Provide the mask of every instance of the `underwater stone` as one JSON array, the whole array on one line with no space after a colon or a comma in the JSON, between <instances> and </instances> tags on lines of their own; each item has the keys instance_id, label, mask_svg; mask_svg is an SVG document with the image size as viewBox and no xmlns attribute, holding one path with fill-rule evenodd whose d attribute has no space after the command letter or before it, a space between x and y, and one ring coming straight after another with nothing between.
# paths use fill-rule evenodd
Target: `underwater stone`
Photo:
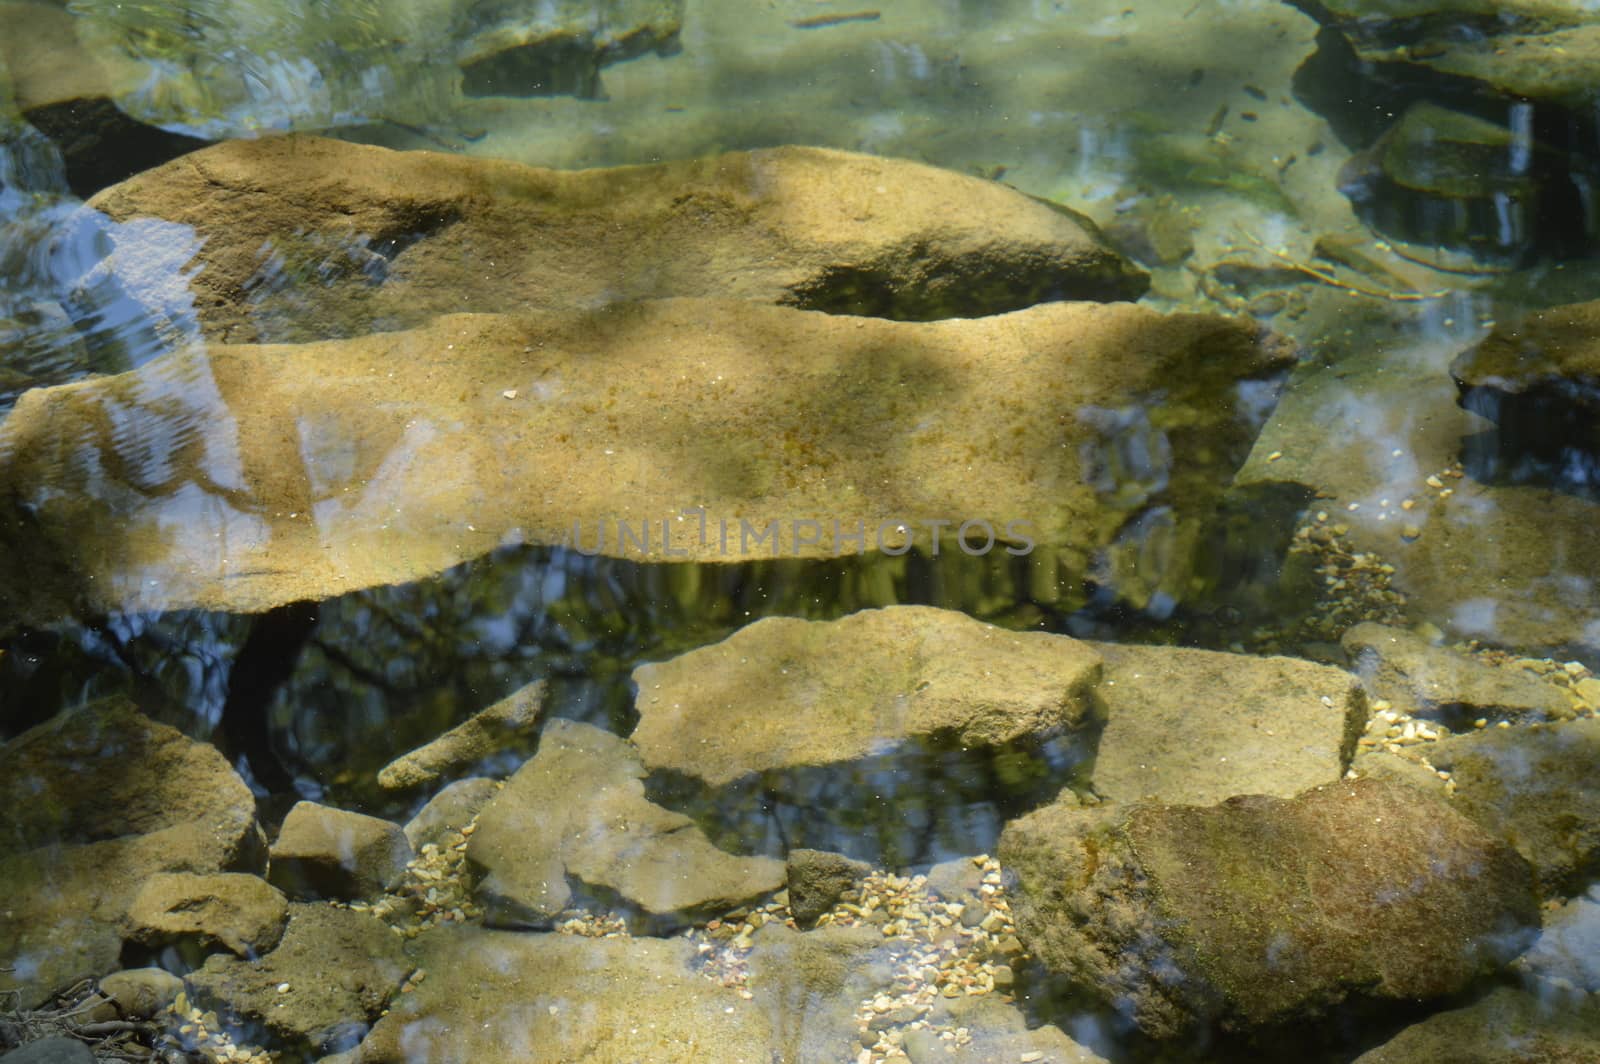
<instances>
[{"instance_id":1,"label":"underwater stone","mask_svg":"<svg viewBox=\"0 0 1600 1064\"><path fill-rule=\"evenodd\" d=\"M6 898L7 919L0 920L0 952L17 970L0 965L0 993L18 991L16 1008L33 1008L81 979L101 976L119 967L121 927L139 886L150 876L169 871L209 872L260 867L265 853L252 794L214 747L190 740L175 729L144 717L131 702L116 697L65 712L0 746L0 808L7 810L0 836L0 897Z\"/></svg>"},{"instance_id":2,"label":"underwater stone","mask_svg":"<svg viewBox=\"0 0 1600 1064\"><path fill-rule=\"evenodd\" d=\"M413 853L400 826L376 817L301 801L290 810L271 849L269 878L273 884L294 898L360 899L374 897L398 881Z\"/></svg>"},{"instance_id":3,"label":"underwater stone","mask_svg":"<svg viewBox=\"0 0 1600 1064\"><path fill-rule=\"evenodd\" d=\"M100 992L112 1000L121 1016L126 1019L149 1020L172 1004L183 987L182 979L160 968L142 968L113 972L99 981Z\"/></svg>"},{"instance_id":4,"label":"underwater stone","mask_svg":"<svg viewBox=\"0 0 1600 1064\"><path fill-rule=\"evenodd\" d=\"M234 342L325 339L416 326L441 313L591 308L622 301L679 297L720 297L914 321L1002 313L1047 300L1134 300L1147 288L1147 276L1103 244L1081 217L994 182L920 164L817 148L785 147L645 166L566 171L432 152L399 152L310 136L229 141L132 178L92 199L93 206L117 221L146 215L191 225L204 244L190 272L206 337Z\"/></svg>"},{"instance_id":5,"label":"underwater stone","mask_svg":"<svg viewBox=\"0 0 1600 1064\"><path fill-rule=\"evenodd\" d=\"M504 1064L542 1064L547 1061L658 1061L679 1064L747 1064L785 1058L775 1040L771 1011L694 970L695 947L684 939L606 938L449 928L424 934L415 945L416 962L430 973L425 982L398 998L360 1046L362 1064L409 1064L419 1060L500 1062Z\"/></svg>"},{"instance_id":6,"label":"underwater stone","mask_svg":"<svg viewBox=\"0 0 1600 1064\"><path fill-rule=\"evenodd\" d=\"M129 910L126 938L152 948L175 943L192 943L199 954L221 946L242 957L255 957L270 950L279 943L287 917L287 902L283 894L260 877L241 874L202 875L177 873L152 876L143 883Z\"/></svg>"},{"instance_id":7,"label":"underwater stone","mask_svg":"<svg viewBox=\"0 0 1600 1064\"><path fill-rule=\"evenodd\" d=\"M1432 643L1412 631L1365 622L1348 629L1341 642L1372 697L1388 701L1399 712L1409 715L1426 714L1457 730L1479 717L1563 720L1575 714L1563 690L1513 666L1492 666L1477 658Z\"/></svg>"},{"instance_id":8,"label":"underwater stone","mask_svg":"<svg viewBox=\"0 0 1600 1064\"><path fill-rule=\"evenodd\" d=\"M277 947L258 960L246 961L228 954L215 954L184 980L189 998L197 1007L236 1017L243 1025L244 1040L280 1039L297 1051L311 1050L313 1058L351 1048L395 996L408 972L414 970L399 939L384 922L368 914L321 903L290 903L288 924Z\"/></svg>"},{"instance_id":9,"label":"underwater stone","mask_svg":"<svg viewBox=\"0 0 1600 1064\"><path fill-rule=\"evenodd\" d=\"M589 899L625 914L637 930L658 934L731 909L782 888L784 864L769 858L736 856L716 848L689 818L645 799L642 768L629 741L577 721L554 720L544 729L538 753L512 776L480 812L466 855L478 878L476 892L490 927L548 928L563 911Z\"/></svg>"},{"instance_id":10,"label":"underwater stone","mask_svg":"<svg viewBox=\"0 0 1600 1064\"><path fill-rule=\"evenodd\" d=\"M1436 1014L1403 1030L1388 1042L1358 1057L1353 1064L1420 1064L1443 1061L1477 1064L1582 1064L1600 1059L1600 1007L1591 999L1499 987L1471 1005Z\"/></svg>"},{"instance_id":11,"label":"underwater stone","mask_svg":"<svg viewBox=\"0 0 1600 1064\"><path fill-rule=\"evenodd\" d=\"M396 759L379 772L378 781L381 787L391 790L404 790L434 784L443 778L477 770L496 759L511 759L513 764L520 761L536 747L537 729L545 713L546 686L543 680L528 685L481 711L427 744Z\"/></svg>"},{"instance_id":12,"label":"underwater stone","mask_svg":"<svg viewBox=\"0 0 1600 1064\"><path fill-rule=\"evenodd\" d=\"M432 797L404 826L404 832L414 851L420 852L424 845L439 842L452 831L458 831L469 823L500 788L500 781L482 777L471 777L449 784Z\"/></svg>"},{"instance_id":13,"label":"underwater stone","mask_svg":"<svg viewBox=\"0 0 1600 1064\"><path fill-rule=\"evenodd\" d=\"M1106 716L1091 772L1093 789L1101 797L1127 801L1149 798L1172 803L1210 804L1238 794L1268 794L1289 798L1315 785L1339 779L1349 765L1367 715L1367 703L1355 678L1345 671L1293 658L1243 655L1177 647L1121 645L1091 642L1104 661L1104 673L1096 689Z\"/></svg>"},{"instance_id":14,"label":"underwater stone","mask_svg":"<svg viewBox=\"0 0 1600 1064\"><path fill-rule=\"evenodd\" d=\"M1530 868L1515 851L1448 807L1400 783L1361 780L1324 785L1292 799L1245 795L1208 807L1155 804L1044 807L1006 825L999 857L1020 885L1012 900L1020 938L1043 968L1102 999L1153 1038L1175 1038L1217 1025L1232 1032L1271 1029L1306 1021L1348 1001L1397 1004L1452 995L1516 956L1539 926Z\"/></svg>"},{"instance_id":15,"label":"underwater stone","mask_svg":"<svg viewBox=\"0 0 1600 1064\"><path fill-rule=\"evenodd\" d=\"M1450 367L1462 407L1488 419L1496 424L1492 454L1484 456L1493 466L1477 471L1487 479L1535 480L1575 488L1591 495L1600 494L1600 301L1555 307L1529 313L1517 322L1498 325L1482 342L1459 356Z\"/></svg>"},{"instance_id":16,"label":"underwater stone","mask_svg":"<svg viewBox=\"0 0 1600 1064\"><path fill-rule=\"evenodd\" d=\"M0 617L14 622L124 610L202 607L246 612L431 576L511 543L570 547L635 561L682 564L878 555L901 548L900 525L919 552L980 553L997 563L1025 553L1063 612L1084 603L1086 579L1108 555L1138 553L1144 514L1159 515L1160 547L1125 588L1114 579L1101 593L1178 600L1194 585L1193 541L1246 453L1290 351L1246 320L1156 312L1133 304L1048 303L1007 315L923 324L843 317L733 300L659 300L584 313L445 315L418 329L307 345L186 347L117 376L27 391L0 427ZM141 431L124 437L102 430L139 410ZM241 519L261 535L230 536ZM1082 420L1086 406L1115 416Z\"/></svg>"},{"instance_id":17,"label":"underwater stone","mask_svg":"<svg viewBox=\"0 0 1600 1064\"><path fill-rule=\"evenodd\" d=\"M633 736L660 800L690 812L725 844L762 849L775 839L889 864L907 864L970 853L991 843L1000 826L995 802L1005 795L1032 794L1051 776L1044 744L1057 739L1069 748L1090 712L1101 660L1089 646L1064 636L1006 631L948 610L908 606L864 611L831 623L767 617L717 644L634 670L640 719Z\"/></svg>"},{"instance_id":18,"label":"underwater stone","mask_svg":"<svg viewBox=\"0 0 1600 1064\"><path fill-rule=\"evenodd\" d=\"M1451 806L1498 836L1509 840L1533 867L1543 897L1565 897L1581 892L1600 872L1600 793L1593 784L1600 775L1600 717L1555 724L1491 729L1450 738L1428 746L1428 760L1435 768L1450 772L1457 789Z\"/></svg>"},{"instance_id":19,"label":"underwater stone","mask_svg":"<svg viewBox=\"0 0 1600 1064\"><path fill-rule=\"evenodd\" d=\"M871 865L830 852L800 848L789 852L786 863L786 875L790 911L798 925L809 928L824 913L832 909L846 891L857 885L871 870Z\"/></svg>"}]
</instances>

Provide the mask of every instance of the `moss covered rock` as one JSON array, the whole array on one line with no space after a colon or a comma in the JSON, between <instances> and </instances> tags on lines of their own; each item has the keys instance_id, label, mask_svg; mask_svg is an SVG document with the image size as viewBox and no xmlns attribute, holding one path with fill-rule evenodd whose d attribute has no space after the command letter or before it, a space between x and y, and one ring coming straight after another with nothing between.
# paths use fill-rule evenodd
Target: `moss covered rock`
<instances>
[{"instance_id":1,"label":"moss covered rock","mask_svg":"<svg viewBox=\"0 0 1600 1064\"><path fill-rule=\"evenodd\" d=\"M1061 802L1009 823L1001 842L1001 859L1020 881L1014 908L1023 942L1044 968L1104 1000L1154 1038L1175 1038L1213 1025L1249 1033L1312 1018L1349 1001L1396 1003L1448 996L1515 956L1539 922L1530 869L1514 850L1462 816L1400 784L1361 779L1319 787L1290 800L1246 795L1210 807L1151 804L1081 808Z\"/></svg>"}]
</instances>

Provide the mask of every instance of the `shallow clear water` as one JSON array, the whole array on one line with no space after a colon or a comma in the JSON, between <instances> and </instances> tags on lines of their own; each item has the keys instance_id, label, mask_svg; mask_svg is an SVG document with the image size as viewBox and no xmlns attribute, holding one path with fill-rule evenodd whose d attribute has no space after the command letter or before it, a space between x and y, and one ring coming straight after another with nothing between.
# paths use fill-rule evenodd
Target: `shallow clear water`
<instances>
[{"instance_id":1,"label":"shallow clear water","mask_svg":"<svg viewBox=\"0 0 1600 1064\"><path fill-rule=\"evenodd\" d=\"M1600 652L1600 320L1596 268L1595 16L1582 4L1172 2L479 2L142 4L0 3L0 741L0 882L0 1051L74 1028L101 1059L276 1059L503 1060L1334 1060L1523 1059L1517 1046L1600 1056L1592 954ZM93 1000L112 971L155 965L187 980L178 1003L139 1012ZM814 849L866 862L814 931L800 909ZM465 724L482 744L411 784L385 782L400 757ZM1376 841L1303 795L1322 787L1378 810ZM423 833L418 810L461 777L485 782Z\"/></svg>"}]
</instances>

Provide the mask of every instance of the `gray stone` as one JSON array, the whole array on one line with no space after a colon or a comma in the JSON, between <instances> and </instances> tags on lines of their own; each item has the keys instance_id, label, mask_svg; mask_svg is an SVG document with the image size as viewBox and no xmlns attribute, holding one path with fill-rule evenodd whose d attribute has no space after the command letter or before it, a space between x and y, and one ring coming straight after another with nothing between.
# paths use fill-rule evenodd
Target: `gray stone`
<instances>
[{"instance_id":1,"label":"gray stone","mask_svg":"<svg viewBox=\"0 0 1600 1064\"><path fill-rule=\"evenodd\" d=\"M179 977L161 968L142 968L114 972L103 977L99 983L100 992L112 1000L121 1016L131 1020L149 1020L173 1003L184 985Z\"/></svg>"},{"instance_id":2,"label":"gray stone","mask_svg":"<svg viewBox=\"0 0 1600 1064\"><path fill-rule=\"evenodd\" d=\"M473 820L482 808L500 789L499 781L482 777L472 777L449 784L432 797L404 827L405 836L414 851L420 852L424 845L439 842L452 831L458 831Z\"/></svg>"},{"instance_id":3,"label":"gray stone","mask_svg":"<svg viewBox=\"0 0 1600 1064\"><path fill-rule=\"evenodd\" d=\"M7 1064L93 1064L96 1058L87 1045L75 1039L61 1036L53 1036L38 1039L0 1057Z\"/></svg>"},{"instance_id":4,"label":"gray stone","mask_svg":"<svg viewBox=\"0 0 1600 1064\"><path fill-rule=\"evenodd\" d=\"M1292 658L1251 656L1173 647L1090 644L1104 660L1104 673L1097 690L1107 714L1092 769L1093 788L1100 796L1128 802L1148 797L1170 803L1208 805L1238 794L1265 794L1288 798L1313 786L1339 779L1350 764L1367 717L1367 702L1355 678L1342 670Z\"/></svg>"},{"instance_id":5,"label":"gray stone","mask_svg":"<svg viewBox=\"0 0 1600 1064\"><path fill-rule=\"evenodd\" d=\"M159 947L180 942L193 944L203 953L220 946L248 959L271 950L280 940L287 918L287 901L281 892L257 876L238 874L193 875L184 872L152 876L141 886L129 909L127 938L146 946Z\"/></svg>"},{"instance_id":6,"label":"gray stone","mask_svg":"<svg viewBox=\"0 0 1600 1064\"><path fill-rule=\"evenodd\" d=\"M1600 1058L1600 1009L1590 1000L1580 1004L1501 987L1471 1005L1435 1015L1402 1031L1387 1043L1360 1056L1354 1064L1436 1064L1443 1061L1462 1064L1588 1064Z\"/></svg>"},{"instance_id":7,"label":"gray stone","mask_svg":"<svg viewBox=\"0 0 1600 1064\"><path fill-rule=\"evenodd\" d=\"M623 909L642 930L660 931L728 910L778 890L783 885L783 863L769 858L736 856L717 849L688 817L654 804L644 797L644 772L629 741L582 723L556 719L545 728L537 755L522 767L481 811L466 856L480 876L476 892L491 927L544 927L576 902L598 895L608 906Z\"/></svg>"},{"instance_id":8,"label":"gray stone","mask_svg":"<svg viewBox=\"0 0 1600 1064\"><path fill-rule=\"evenodd\" d=\"M852 860L840 854L802 848L790 851L786 863L786 876L790 911L798 926L807 927L814 925L817 919L840 901L843 894L857 886L872 870L870 864Z\"/></svg>"},{"instance_id":9,"label":"gray stone","mask_svg":"<svg viewBox=\"0 0 1600 1064\"><path fill-rule=\"evenodd\" d=\"M513 764L520 763L537 745L537 730L545 712L546 684L541 680L526 686L488 707L429 743L396 759L380 771L377 782L385 789L404 790L431 785L445 779L487 767L494 761L511 759Z\"/></svg>"},{"instance_id":10,"label":"gray stone","mask_svg":"<svg viewBox=\"0 0 1600 1064\"><path fill-rule=\"evenodd\" d=\"M303 800L291 808L271 849L270 882L290 896L297 898L359 899L374 897L396 883L413 855L402 829L392 822Z\"/></svg>"},{"instance_id":11,"label":"gray stone","mask_svg":"<svg viewBox=\"0 0 1600 1064\"><path fill-rule=\"evenodd\" d=\"M1495 667L1461 653L1433 644L1414 632L1365 622L1348 630L1342 641L1354 667L1373 698L1388 700L1399 712L1440 718L1452 728L1483 716L1490 719L1523 718L1561 720L1575 715L1570 700L1562 690L1512 666Z\"/></svg>"},{"instance_id":12,"label":"gray stone","mask_svg":"<svg viewBox=\"0 0 1600 1064\"><path fill-rule=\"evenodd\" d=\"M0 957L10 958L9 970L0 967L0 992L17 991L16 1007L32 1008L81 979L99 977L119 967L122 924L140 884L156 873L259 868L264 850L250 790L212 746L191 741L173 728L151 721L125 700L111 699L64 713L0 746L0 807L8 811L0 838L0 895L6 898L7 919L0 921Z\"/></svg>"},{"instance_id":13,"label":"gray stone","mask_svg":"<svg viewBox=\"0 0 1600 1064\"><path fill-rule=\"evenodd\" d=\"M1097 996L1154 1038L1173 1038L1216 1023L1235 1030L1284 1027L1347 1001L1414 1001L1449 996L1518 954L1539 923L1531 870L1514 850L1444 804L1406 786L1375 779L1323 785L1293 799L1244 795L1210 807L1151 804L1082 808L1065 803L1044 807L1009 824L1001 841L1000 860L1020 881L1013 903L1020 938L1038 964Z\"/></svg>"},{"instance_id":14,"label":"gray stone","mask_svg":"<svg viewBox=\"0 0 1600 1064\"><path fill-rule=\"evenodd\" d=\"M1593 782L1600 777L1600 719L1589 718L1560 724L1490 729L1429 744L1427 755L1434 768L1450 772L1457 788L1452 807L1510 842L1533 866L1543 897L1566 897L1581 892L1600 870L1600 794Z\"/></svg>"},{"instance_id":15,"label":"gray stone","mask_svg":"<svg viewBox=\"0 0 1600 1064\"><path fill-rule=\"evenodd\" d=\"M184 980L192 1003L237 1017L252 1039L269 1037L320 1055L352 1048L396 994L405 976L413 969L399 939L385 923L368 914L317 903L291 903L288 925L277 948L260 959L248 962L226 954L215 954Z\"/></svg>"},{"instance_id":16,"label":"gray stone","mask_svg":"<svg viewBox=\"0 0 1600 1064\"><path fill-rule=\"evenodd\" d=\"M428 934L417 941L417 962L430 974L415 990L398 998L360 1047L362 1064L405 1064L416 1060L481 1061L526 1064L565 1060L613 1064L636 1060L670 1064L747 1064L775 1059L771 1012L692 969L693 945L685 940L593 939L578 936L452 929Z\"/></svg>"}]
</instances>

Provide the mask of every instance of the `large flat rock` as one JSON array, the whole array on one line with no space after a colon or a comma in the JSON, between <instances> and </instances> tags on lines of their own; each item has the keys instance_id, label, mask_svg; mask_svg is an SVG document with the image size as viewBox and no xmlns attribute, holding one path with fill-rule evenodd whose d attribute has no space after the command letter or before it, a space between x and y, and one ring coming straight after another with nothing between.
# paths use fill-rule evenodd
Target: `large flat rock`
<instances>
[{"instance_id":1,"label":"large flat rock","mask_svg":"<svg viewBox=\"0 0 1600 1064\"><path fill-rule=\"evenodd\" d=\"M1041 593L1078 601L1088 571L1137 600L1188 586L1190 543L1252 440L1250 383L1270 378L1287 356L1246 321L1152 312L1130 304L1052 303L993 318L920 324L848 318L732 301L669 300L586 312L445 316L420 329L302 345L190 347L125 374L27 393L0 429L0 612L19 618L186 606L246 611L429 576L511 541L562 545L643 561L718 562L933 548L937 529L943 551L1028 552ZM1118 566L1147 552L1167 565Z\"/></svg>"},{"instance_id":2,"label":"large flat rock","mask_svg":"<svg viewBox=\"0 0 1600 1064\"><path fill-rule=\"evenodd\" d=\"M678 772L717 787L768 771L850 762L886 744L947 739L967 748L996 748L1069 730L1081 724L1090 708L1089 692L1099 677L1100 657L1090 646L1064 636L1006 631L950 611L911 606L864 611L831 623L769 617L748 626L721 643L635 670L640 721L632 736L648 769Z\"/></svg>"},{"instance_id":3,"label":"large flat rock","mask_svg":"<svg viewBox=\"0 0 1600 1064\"><path fill-rule=\"evenodd\" d=\"M1175 647L1090 643L1104 661L1104 674L1096 690L1106 714L1091 774L1096 794L1125 802L1148 798L1171 803L1209 805L1238 794L1262 794L1288 798L1319 784L1337 780L1349 765L1367 716L1367 702L1355 677L1341 670L1285 657L1258 657Z\"/></svg>"},{"instance_id":4,"label":"large flat rock","mask_svg":"<svg viewBox=\"0 0 1600 1064\"><path fill-rule=\"evenodd\" d=\"M1245 1032L1304 1022L1350 1000L1394 1004L1450 995L1514 957L1539 926L1531 870L1515 851L1467 819L1400 783L1360 780L1324 785L1291 800L1244 795L1213 806L1142 804L1083 808L1061 801L1011 822L1001 840L1000 858L1020 883L1012 902L1023 943L1044 968L1103 1000L1154 1038L1176 1038L1212 1027Z\"/></svg>"},{"instance_id":5,"label":"large flat rock","mask_svg":"<svg viewBox=\"0 0 1600 1064\"><path fill-rule=\"evenodd\" d=\"M655 790L745 846L762 847L776 831L792 846L810 846L893 863L952 856L994 840L997 797L1038 785L1043 764L1025 768L1031 753L1087 724L1100 665L1098 653L1070 637L1006 631L953 612L924 607L889 607L825 623L778 617L757 621L717 644L635 670L640 721L632 735Z\"/></svg>"},{"instance_id":6,"label":"large flat rock","mask_svg":"<svg viewBox=\"0 0 1600 1064\"><path fill-rule=\"evenodd\" d=\"M205 335L234 342L321 339L415 326L440 313L585 308L628 300L714 296L914 320L1003 312L1048 299L1134 299L1145 290L1145 275L1106 247L1080 218L993 182L909 162L810 148L780 148L647 166L564 172L429 152L398 152L315 137L230 141L137 176L92 199L91 205L117 221L147 216L190 226L203 241L192 282Z\"/></svg>"},{"instance_id":7,"label":"large flat rock","mask_svg":"<svg viewBox=\"0 0 1600 1064\"><path fill-rule=\"evenodd\" d=\"M542 1064L548 1061L581 1061L603 1064L648 1061L664 1064L763 1064L778 1055L772 1014L693 970L694 945L684 940L592 939L575 936L454 929L430 934L419 942L418 963L431 974L421 985L395 1002L360 1046L360 1064L406 1064L417 1059Z\"/></svg>"}]
</instances>

